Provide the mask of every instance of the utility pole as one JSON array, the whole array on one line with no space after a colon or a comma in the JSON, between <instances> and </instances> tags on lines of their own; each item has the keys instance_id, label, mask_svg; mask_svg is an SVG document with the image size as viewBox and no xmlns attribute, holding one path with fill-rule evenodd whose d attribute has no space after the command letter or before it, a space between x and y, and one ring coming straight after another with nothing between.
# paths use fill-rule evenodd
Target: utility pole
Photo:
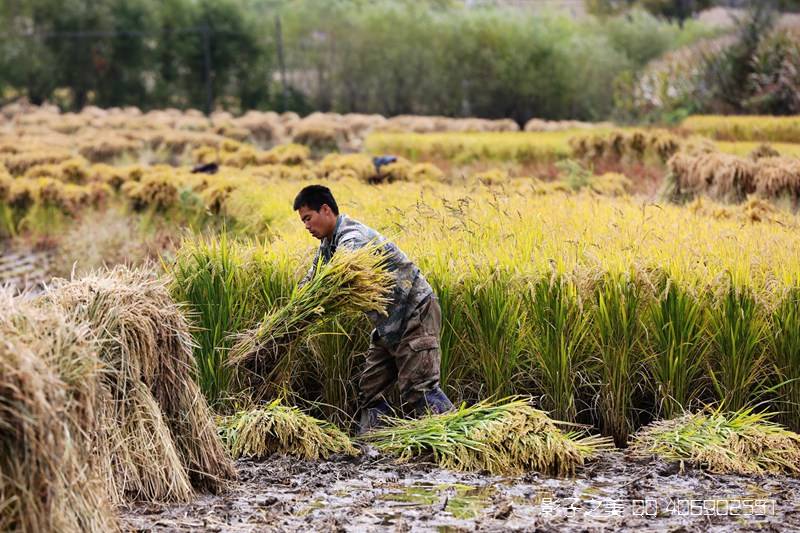
<instances>
[{"instance_id":1,"label":"utility pole","mask_svg":"<svg viewBox=\"0 0 800 533\"><path fill-rule=\"evenodd\" d=\"M213 86L211 77L212 73L211 44L211 30L206 20L201 28L201 32L203 37L204 59L204 73L206 93L206 100L205 109L206 115L210 115L213 107Z\"/></svg>"},{"instance_id":2,"label":"utility pole","mask_svg":"<svg viewBox=\"0 0 800 533\"><path fill-rule=\"evenodd\" d=\"M286 78L286 70L283 45L282 31L280 15L276 15L275 20L276 42L277 57L278 61L282 88L281 101L281 110L286 112L288 99L288 90Z\"/></svg>"}]
</instances>

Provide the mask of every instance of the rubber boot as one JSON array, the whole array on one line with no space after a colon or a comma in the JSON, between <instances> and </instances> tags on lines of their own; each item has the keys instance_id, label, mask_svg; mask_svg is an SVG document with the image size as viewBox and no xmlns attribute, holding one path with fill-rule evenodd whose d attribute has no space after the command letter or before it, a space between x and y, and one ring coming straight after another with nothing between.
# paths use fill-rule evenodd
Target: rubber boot
<instances>
[{"instance_id":1,"label":"rubber boot","mask_svg":"<svg viewBox=\"0 0 800 533\"><path fill-rule=\"evenodd\" d=\"M390 414L392 410L390 404L383 399L372 406L361 410L361 414L358 432L358 435L362 435L374 429L381 427L384 423L383 419L386 415Z\"/></svg>"},{"instance_id":2,"label":"rubber boot","mask_svg":"<svg viewBox=\"0 0 800 533\"><path fill-rule=\"evenodd\" d=\"M417 417L425 415L426 413L435 414L442 414L453 410L454 406L443 391L438 386L433 389L424 393L422 397L415 405L414 412Z\"/></svg>"}]
</instances>

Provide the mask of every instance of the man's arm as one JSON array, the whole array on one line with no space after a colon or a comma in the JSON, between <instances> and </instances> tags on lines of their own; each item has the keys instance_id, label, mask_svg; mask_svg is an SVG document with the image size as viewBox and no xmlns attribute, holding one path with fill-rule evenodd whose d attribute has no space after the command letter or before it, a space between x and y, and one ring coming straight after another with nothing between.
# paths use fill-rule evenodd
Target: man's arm
<instances>
[{"instance_id":1,"label":"man's arm","mask_svg":"<svg viewBox=\"0 0 800 533\"><path fill-rule=\"evenodd\" d=\"M313 279L313 278L316 273L316 269L320 256L320 251L321 250L317 249L311 264L307 272L297 285L297 289L301 288Z\"/></svg>"}]
</instances>

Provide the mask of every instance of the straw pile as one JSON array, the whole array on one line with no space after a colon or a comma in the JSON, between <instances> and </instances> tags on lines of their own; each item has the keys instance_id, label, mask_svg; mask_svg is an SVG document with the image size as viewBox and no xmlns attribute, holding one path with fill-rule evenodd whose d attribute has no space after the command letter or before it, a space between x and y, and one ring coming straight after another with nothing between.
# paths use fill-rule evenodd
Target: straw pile
<instances>
[{"instance_id":1,"label":"straw pile","mask_svg":"<svg viewBox=\"0 0 800 533\"><path fill-rule=\"evenodd\" d=\"M332 424L309 416L295 407L283 405L279 399L258 408L239 412L222 420L221 432L234 457L246 457L263 458L273 453L287 454L309 460L328 459L333 453L357 455L358 451L352 444L348 436Z\"/></svg>"},{"instance_id":2,"label":"straw pile","mask_svg":"<svg viewBox=\"0 0 800 533\"><path fill-rule=\"evenodd\" d=\"M110 415L119 430L112 435L115 447L113 466L113 484L119 499L126 495L149 500L187 500L193 495L192 486L214 491L224 486L224 481L235 476L234 468L217 434L210 410L194 379L195 367L188 324L177 306L170 298L165 285L146 270L134 270L118 267L102 275L96 274L77 280L57 282L45 296L46 301L66 310L71 310L95 332L101 345L99 357L107 367L101 380L113 399Z\"/></svg>"},{"instance_id":3,"label":"straw pile","mask_svg":"<svg viewBox=\"0 0 800 533\"><path fill-rule=\"evenodd\" d=\"M375 244L351 251L346 249L339 250L327 264L317 263L315 276L305 285L295 287L285 304L277 307L265 316L260 325L239 335L226 363L250 371L251 380L264 383L285 383L285 376L292 375L291 355L322 318L346 314L356 314L360 312L385 314L393 281L392 275L383 268L384 258Z\"/></svg>"},{"instance_id":4,"label":"straw pile","mask_svg":"<svg viewBox=\"0 0 800 533\"><path fill-rule=\"evenodd\" d=\"M40 310L12 299L9 292L0 289L0 427L0 529L38 532L61 531L112 531L118 528L105 488L103 465L98 452L108 450L95 447L95 436L105 431L99 422L102 411L103 392L96 384L101 368L95 355L97 347L88 329L53 309Z\"/></svg>"},{"instance_id":5,"label":"straw pile","mask_svg":"<svg viewBox=\"0 0 800 533\"><path fill-rule=\"evenodd\" d=\"M769 420L770 414L754 413L750 408L732 413L724 413L720 411L687 414L679 418L655 422L640 431L634 438L630 451L641 456L659 456L670 461L676 461L707 469L712 473L750 475L779 474L800 475L800 436Z\"/></svg>"},{"instance_id":6,"label":"straw pile","mask_svg":"<svg viewBox=\"0 0 800 533\"><path fill-rule=\"evenodd\" d=\"M493 474L522 474L531 470L552 475L569 475L600 450L613 447L609 438L580 435L575 432L564 432L543 412L533 408L529 400L522 398L511 398L496 402L486 401L448 413L411 420L391 419L388 426L369 433L363 438L381 451L397 456L400 461L407 461L415 457L430 458L444 468L465 471L488 471Z\"/></svg>"}]
</instances>

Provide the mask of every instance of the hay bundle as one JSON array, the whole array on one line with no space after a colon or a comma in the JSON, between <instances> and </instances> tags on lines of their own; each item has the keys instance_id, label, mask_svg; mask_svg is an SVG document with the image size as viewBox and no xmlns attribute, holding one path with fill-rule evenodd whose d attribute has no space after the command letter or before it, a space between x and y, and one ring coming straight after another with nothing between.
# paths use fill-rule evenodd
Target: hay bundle
<instances>
[{"instance_id":1,"label":"hay bundle","mask_svg":"<svg viewBox=\"0 0 800 533\"><path fill-rule=\"evenodd\" d=\"M730 413L718 411L688 414L676 419L655 422L644 428L634 437L630 450L634 454L644 456L656 455L670 461L676 461L707 469L713 473L749 475L778 474L800 475L800 436L769 420L773 415L754 412L750 409Z\"/></svg>"},{"instance_id":2,"label":"hay bundle","mask_svg":"<svg viewBox=\"0 0 800 533\"><path fill-rule=\"evenodd\" d=\"M276 146L265 152L259 155L258 164L301 165L310 159L310 151L308 147L300 144L285 144Z\"/></svg>"},{"instance_id":3,"label":"hay bundle","mask_svg":"<svg viewBox=\"0 0 800 533\"><path fill-rule=\"evenodd\" d=\"M317 263L315 276L305 285L295 287L285 304L277 307L264 317L260 325L239 335L226 363L231 366L238 366L250 370L257 381L263 380L266 384L285 382L286 376L291 374L292 369L288 368L292 352L298 344L322 318L347 313L370 312L385 315L393 280L392 275L383 268L384 260L376 244L352 251L344 249L337 252L327 264Z\"/></svg>"},{"instance_id":4,"label":"hay bundle","mask_svg":"<svg viewBox=\"0 0 800 533\"><path fill-rule=\"evenodd\" d=\"M759 160L757 164L756 187L756 192L762 196L775 198L784 195L788 195L797 198L800 194L800 163L796 160L780 158L781 157L766 157Z\"/></svg>"},{"instance_id":5,"label":"hay bundle","mask_svg":"<svg viewBox=\"0 0 800 533\"><path fill-rule=\"evenodd\" d=\"M99 422L102 410L102 391L95 385L101 368L96 357L96 347L87 328L76 323L56 310L39 310L12 298L9 291L0 291L0 402L0 529L27 531L100 531L117 530L117 525L105 490L102 463L97 457L94 436L105 427Z\"/></svg>"},{"instance_id":6,"label":"hay bundle","mask_svg":"<svg viewBox=\"0 0 800 533\"><path fill-rule=\"evenodd\" d=\"M754 149L749 153L748 157L755 161L765 158L780 157L780 152L768 144L760 144Z\"/></svg>"},{"instance_id":7,"label":"hay bundle","mask_svg":"<svg viewBox=\"0 0 800 533\"><path fill-rule=\"evenodd\" d=\"M102 346L100 357L111 370L104 378L114 397L114 418L123 431L145 448L130 452L125 464L116 464L122 472L117 487L149 499L187 499L192 491L185 479L190 479L195 486L216 491L235 475L233 466L216 433L210 410L194 379L195 367L188 324L177 306L170 298L164 283L147 271L118 267L103 275L95 274L79 280L57 282L45 297L63 309L71 309L99 335Z\"/></svg>"},{"instance_id":8,"label":"hay bundle","mask_svg":"<svg viewBox=\"0 0 800 533\"><path fill-rule=\"evenodd\" d=\"M587 184L588 188L594 193L607 196L625 196L632 187L632 181L626 176L619 173L608 172L601 175L590 177Z\"/></svg>"},{"instance_id":9,"label":"hay bundle","mask_svg":"<svg viewBox=\"0 0 800 533\"><path fill-rule=\"evenodd\" d=\"M740 200L755 191L755 178L756 168L751 161L726 154L705 155L710 166L705 169L712 176L709 189L709 193L716 197Z\"/></svg>"},{"instance_id":10,"label":"hay bundle","mask_svg":"<svg viewBox=\"0 0 800 533\"><path fill-rule=\"evenodd\" d=\"M412 168L411 162L399 156L394 162L387 164L381 166L376 175L368 181L373 184L380 183L389 183L397 181L408 181Z\"/></svg>"},{"instance_id":11,"label":"hay bundle","mask_svg":"<svg viewBox=\"0 0 800 533\"><path fill-rule=\"evenodd\" d=\"M132 208L136 210L143 210L148 208L152 208L158 211L165 211L176 204L178 199L178 190L172 179L167 175L162 175L158 176L148 176L141 179L141 181L129 181L122 186L122 190L130 200Z\"/></svg>"},{"instance_id":12,"label":"hay bundle","mask_svg":"<svg viewBox=\"0 0 800 533\"><path fill-rule=\"evenodd\" d=\"M363 154L350 154L342 155L333 153L326 156L316 165L315 171L320 178L337 179L342 179L351 178L366 182L374 179L376 175L376 169L371 157Z\"/></svg>"},{"instance_id":13,"label":"hay bundle","mask_svg":"<svg viewBox=\"0 0 800 533\"><path fill-rule=\"evenodd\" d=\"M543 412L533 408L528 399L511 398L497 402L483 402L448 413L409 420L392 419L387 427L370 432L363 438L380 450L398 457L400 461L407 461L415 457L431 458L444 468L465 471L486 470L493 474L521 474L531 470L554 475L569 475L599 451L613 446L608 438L588 436L582 437L576 433L564 432Z\"/></svg>"},{"instance_id":14,"label":"hay bundle","mask_svg":"<svg viewBox=\"0 0 800 533\"><path fill-rule=\"evenodd\" d=\"M666 133L662 134L656 134L654 135L651 143L660 160L665 163L675 154L681 149L681 141L673 135Z\"/></svg>"},{"instance_id":15,"label":"hay bundle","mask_svg":"<svg viewBox=\"0 0 800 533\"><path fill-rule=\"evenodd\" d=\"M438 167L430 163L417 163L412 166L408 174L408 180L415 182L428 181L439 182L443 180L444 174Z\"/></svg>"},{"instance_id":16,"label":"hay bundle","mask_svg":"<svg viewBox=\"0 0 800 533\"><path fill-rule=\"evenodd\" d=\"M221 432L225 441L235 457L245 457L263 458L273 453L287 454L309 460L327 459L333 454L357 455L358 451L353 445L348 436L332 424L309 416L295 407L283 405L279 399L258 408L239 412L222 420Z\"/></svg>"},{"instance_id":17,"label":"hay bundle","mask_svg":"<svg viewBox=\"0 0 800 533\"><path fill-rule=\"evenodd\" d=\"M637 131L627 136L627 146L637 159L642 159L648 146L647 138L645 134L642 132Z\"/></svg>"},{"instance_id":18,"label":"hay bundle","mask_svg":"<svg viewBox=\"0 0 800 533\"><path fill-rule=\"evenodd\" d=\"M260 112L251 110L245 113L244 115L233 120L234 124L240 128L244 128L254 140L254 141L263 145L276 141L285 135L284 129L281 123L278 114L274 112Z\"/></svg>"},{"instance_id":19,"label":"hay bundle","mask_svg":"<svg viewBox=\"0 0 800 533\"><path fill-rule=\"evenodd\" d=\"M36 189L35 184L30 180L22 178L12 180L6 201L10 208L23 212L27 211L35 202L35 193Z\"/></svg>"}]
</instances>

